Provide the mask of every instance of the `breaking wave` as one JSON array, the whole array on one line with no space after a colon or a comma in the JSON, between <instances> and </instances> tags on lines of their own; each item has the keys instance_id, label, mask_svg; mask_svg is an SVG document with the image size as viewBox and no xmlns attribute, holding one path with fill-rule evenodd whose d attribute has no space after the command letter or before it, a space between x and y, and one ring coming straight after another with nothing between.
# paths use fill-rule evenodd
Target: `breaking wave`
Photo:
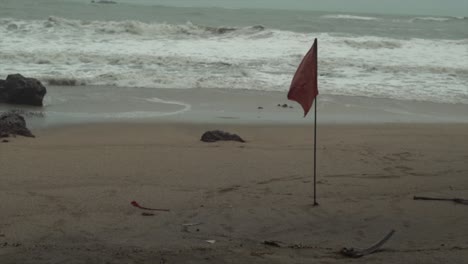
<instances>
[{"instance_id":1,"label":"breaking wave","mask_svg":"<svg viewBox=\"0 0 468 264\"><path fill-rule=\"evenodd\" d=\"M50 16L47 20L40 21L16 21L12 19L4 19L0 20L0 26L6 26L9 31L36 32L46 32L50 33L52 31L59 32L61 31L70 33L77 32L83 32L89 34L108 34L112 35L119 34L128 34L146 36L184 36L199 36L206 37L212 35L216 36L234 34L244 35L254 34L265 30L265 27L261 25L256 25L245 27L214 27L198 25L188 22L184 24L177 25L164 23L147 23L133 20L117 21L88 21L67 19L59 17Z\"/></svg>"},{"instance_id":2,"label":"breaking wave","mask_svg":"<svg viewBox=\"0 0 468 264\"><path fill-rule=\"evenodd\" d=\"M180 25L160 23L145 23L137 21L83 21L51 17L45 20L0 19L0 35L5 39L0 50L0 76L15 73L37 78L45 83L58 86L101 85L107 86L182 89L205 88L246 89L272 91L286 91L297 66L314 38L318 38L320 43L319 70L321 86L324 93L436 101L468 103L466 87L468 80L468 70L466 52L467 39L458 40L428 39L398 39L389 37L361 36L349 34L305 33L271 29L258 25L243 27L210 27L188 23Z\"/></svg>"},{"instance_id":3,"label":"breaking wave","mask_svg":"<svg viewBox=\"0 0 468 264\"><path fill-rule=\"evenodd\" d=\"M374 17L363 16L349 15L342 14L338 14L336 15L328 15L322 16L323 18L332 19L337 19L354 20L378 20L378 18Z\"/></svg>"},{"instance_id":4,"label":"breaking wave","mask_svg":"<svg viewBox=\"0 0 468 264\"><path fill-rule=\"evenodd\" d=\"M51 77L47 77L42 79L49 85L56 86L81 86L86 85L86 82L82 80L78 80L73 78L69 78L61 77L55 78Z\"/></svg>"},{"instance_id":5,"label":"breaking wave","mask_svg":"<svg viewBox=\"0 0 468 264\"><path fill-rule=\"evenodd\" d=\"M344 40L344 43L349 46L354 48L361 49L392 49L401 48L402 44L401 43L397 41L383 40L378 41L372 40L359 41L351 40Z\"/></svg>"},{"instance_id":6,"label":"breaking wave","mask_svg":"<svg viewBox=\"0 0 468 264\"><path fill-rule=\"evenodd\" d=\"M415 17L411 19L410 18L410 22L448 22L453 21L468 20L468 17Z\"/></svg>"}]
</instances>

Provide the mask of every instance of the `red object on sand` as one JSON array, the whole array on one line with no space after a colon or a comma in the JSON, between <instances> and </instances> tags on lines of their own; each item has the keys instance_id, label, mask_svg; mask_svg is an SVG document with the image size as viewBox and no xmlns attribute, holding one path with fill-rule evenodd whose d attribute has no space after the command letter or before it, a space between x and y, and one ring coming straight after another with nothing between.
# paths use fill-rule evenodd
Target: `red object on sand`
<instances>
[{"instance_id":1,"label":"red object on sand","mask_svg":"<svg viewBox=\"0 0 468 264\"><path fill-rule=\"evenodd\" d=\"M144 207L140 205L135 201L132 201L131 204L132 205L135 207L145 210L161 211L171 211L168 209L160 209L150 208Z\"/></svg>"},{"instance_id":2,"label":"red object on sand","mask_svg":"<svg viewBox=\"0 0 468 264\"><path fill-rule=\"evenodd\" d=\"M304 118L310 110L314 100L318 94L318 90L317 71L317 39L315 39L312 47L304 57L301 63L298 67L291 83L287 98L297 102L301 105L304 110Z\"/></svg>"}]
</instances>

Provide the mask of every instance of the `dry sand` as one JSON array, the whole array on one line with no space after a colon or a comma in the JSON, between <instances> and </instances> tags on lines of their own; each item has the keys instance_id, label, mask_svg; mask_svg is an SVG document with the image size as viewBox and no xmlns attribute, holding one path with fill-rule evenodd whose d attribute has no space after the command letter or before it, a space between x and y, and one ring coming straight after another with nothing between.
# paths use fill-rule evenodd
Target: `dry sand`
<instances>
[{"instance_id":1,"label":"dry sand","mask_svg":"<svg viewBox=\"0 0 468 264\"><path fill-rule=\"evenodd\" d=\"M0 143L0 213L0 263L304 263L468 263L468 205L433 201L413 201L413 196L455 197L468 198L468 125L443 124L329 125L318 127L318 207L312 207L312 147L313 137L312 128L305 126L185 124L125 124L121 123L74 126L34 131L38 138L16 138L7 143ZM342 257L337 252L343 247L365 247L383 237L392 228L397 232L380 252L356 260ZM204 131L215 128L237 133L248 142L244 144L235 142L205 143L198 141ZM170 209L170 212L154 212L154 216L142 216L143 211L130 205L132 199L144 206ZM262 245L265 240L281 241L281 248ZM216 240L213 244L205 240Z\"/></svg>"}]
</instances>

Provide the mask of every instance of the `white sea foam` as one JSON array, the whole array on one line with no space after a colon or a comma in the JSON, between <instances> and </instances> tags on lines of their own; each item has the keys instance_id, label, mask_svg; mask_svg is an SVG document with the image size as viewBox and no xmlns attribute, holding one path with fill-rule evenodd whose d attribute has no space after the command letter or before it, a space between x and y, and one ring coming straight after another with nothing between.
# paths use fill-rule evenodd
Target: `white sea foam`
<instances>
[{"instance_id":1,"label":"white sea foam","mask_svg":"<svg viewBox=\"0 0 468 264\"><path fill-rule=\"evenodd\" d=\"M82 21L52 17L46 20L31 21L12 19L0 19L0 74L21 73L55 85L98 85L157 88L206 88L251 89L271 91L286 91L297 66L315 37L319 39L319 79L321 92L326 93L462 103L468 103L468 40L455 40L397 39L367 36L335 35L324 33L300 33L267 29L262 26L239 27L207 27L188 23L180 25L149 23L134 21Z\"/></svg>"},{"instance_id":2,"label":"white sea foam","mask_svg":"<svg viewBox=\"0 0 468 264\"><path fill-rule=\"evenodd\" d=\"M375 17L363 16L350 15L342 14L337 14L335 15L329 15L321 16L324 18L333 19L337 19L354 20L375 20L379 19Z\"/></svg>"},{"instance_id":3,"label":"white sea foam","mask_svg":"<svg viewBox=\"0 0 468 264\"><path fill-rule=\"evenodd\" d=\"M345 40L344 39L344 43L353 48L360 49L395 49L403 47L401 41L395 40L381 40L383 39L375 40L355 40L349 39Z\"/></svg>"},{"instance_id":4,"label":"white sea foam","mask_svg":"<svg viewBox=\"0 0 468 264\"><path fill-rule=\"evenodd\" d=\"M429 17L415 17L410 20L412 22L419 22L417 21L426 22L444 22L456 20L463 20L467 18L463 17L431 17L427 16Z\"/></svg>"},{"instance_id":5,"label":"white sea foam","mask_svg":"<svg viewBox=\"0 0 468 264\"><path fill-rule=\"evenodd\" d=\"M164 116L180 114L187 111L191 110L191 105L183 102L167 100L162 99L154 97L146 99L147 101L152 102L167 104L175 105L183 107L182 108L182 109L175 111L171 112L167 112L159 116Z\"/></svg>"}]
</instances>

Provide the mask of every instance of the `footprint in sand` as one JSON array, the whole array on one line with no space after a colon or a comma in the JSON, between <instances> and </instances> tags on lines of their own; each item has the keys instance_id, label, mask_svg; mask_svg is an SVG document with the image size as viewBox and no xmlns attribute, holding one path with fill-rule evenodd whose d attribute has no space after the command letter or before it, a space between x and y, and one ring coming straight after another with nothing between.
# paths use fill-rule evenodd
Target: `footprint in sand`
<instances>
[{"instance_id":1,"label":"footprint in sand","mask_svg":"<svg viewBox=\"0 0 468 264\"><path fill-rule=\"evenodd\" d=\"M409 152L400 152L398 153L394 153L384 156L384 159L391 161L412 161L413 154Z\"/></svg>"},{"instance_id":2,"label":"footprint in sand","mask_svg":"<svg viewBox=\"0 0 468 264\"><path fill-rule=\"evenodd\" d=\"M392 174L398 173L403 174L412 174L413 168L406 166L398 165L400 166L388 167L384 168L384 170Z\"/></svg>"}]
</instances>

